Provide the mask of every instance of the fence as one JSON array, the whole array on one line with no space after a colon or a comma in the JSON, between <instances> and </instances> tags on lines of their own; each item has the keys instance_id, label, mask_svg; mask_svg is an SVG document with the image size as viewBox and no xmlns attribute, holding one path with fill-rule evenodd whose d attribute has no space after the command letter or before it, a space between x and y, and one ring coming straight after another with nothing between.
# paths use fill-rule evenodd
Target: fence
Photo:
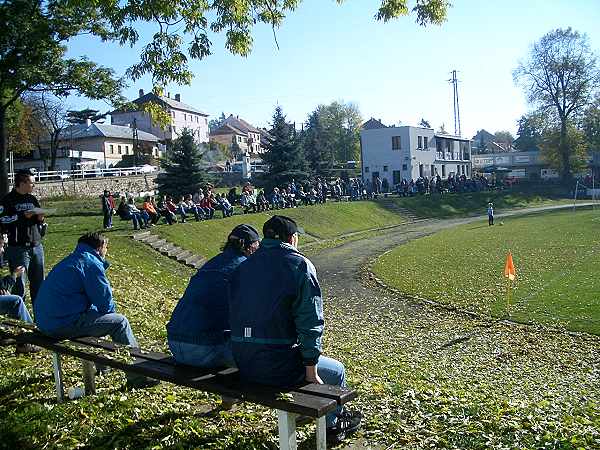
<instances>
[{"instance_id":1,"label":"fence","mask_svg":"<svg viewBox=\"0 0 600 450\"><path fill-rule=\"evenodd\" d=\"M34 177L36 182L64 180L71 179L77 179L101 177L140 175L158 172L158 167L147 165L140 166L117 168L96 168L71 170L51 171L34 171ZM14 173L9 173L9 178L11 185L14 180Z\"/></svg>"}]
</instances>

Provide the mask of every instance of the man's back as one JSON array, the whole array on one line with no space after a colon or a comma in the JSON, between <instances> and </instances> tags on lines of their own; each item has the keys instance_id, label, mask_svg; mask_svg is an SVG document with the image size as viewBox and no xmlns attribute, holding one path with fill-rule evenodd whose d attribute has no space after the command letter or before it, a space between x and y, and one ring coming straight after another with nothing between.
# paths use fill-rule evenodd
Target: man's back
<instances>
[{"instance_id":1,"label":"man's back","mask_svg":"<svg viewBox=\"0 0 600 450\"><path fill-rule=\"evenodd\" d=\"M291 246L275 240L265 239L258 250L239 267L232 282L232 290L230 306L230 321L232 332L232 349L243 380L272 385L287 386L302 381L305 374L303 353L309 354L317 360L320 353L320 344L323 325L321 292L311 263Z\"/></svg>"},{"instance_id":2,"label":"man's back","mask_svg":"<svg viewBox=\"0 0 600 450\"><path fill-rule=\"evenodd\" d=\"M107 265L92 248L84 244L79 244L73 253L69 255L56 265L42 284L34 305L36 323L41 330L49 332L75 322L81 313L92 309L102 313L114 312L115 307L112 298L112 291L104 272Z\"/></svg>"}]
</instances>

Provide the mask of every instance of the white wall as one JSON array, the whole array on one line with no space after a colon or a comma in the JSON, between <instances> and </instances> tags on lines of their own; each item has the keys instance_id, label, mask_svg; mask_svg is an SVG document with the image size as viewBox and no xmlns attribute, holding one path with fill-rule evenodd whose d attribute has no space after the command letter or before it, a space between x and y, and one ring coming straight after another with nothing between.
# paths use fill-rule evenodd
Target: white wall
<instances>
[{"instance_id":1,"label":"white wall","mask_svg":"<svg viewBox=\"0 0 600 450\"><path fill-rule=\"evenodd\" d=\"M156 136L161 140L171 140L175 138L186 128L192 130L198 143L204 143L209 141L208 121L206 116L181 110L170 109L168 112L171 116L171 123L166 130L156 126L152 122L149 115L142 111L115 112L111 116L111 123L114 125L131 125L136 118L137 129L148 132Z\"/></svg>"}]
</instances>

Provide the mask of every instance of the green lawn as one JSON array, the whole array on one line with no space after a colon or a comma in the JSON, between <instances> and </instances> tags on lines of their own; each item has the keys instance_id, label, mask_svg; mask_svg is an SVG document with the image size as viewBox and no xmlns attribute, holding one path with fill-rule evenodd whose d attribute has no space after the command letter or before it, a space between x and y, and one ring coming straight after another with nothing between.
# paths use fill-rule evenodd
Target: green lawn
<instances>
[{"instance_id":1,"label":"green lawn","mask_svg":"<svg viewBox=\"0 0 600 450\"><path fill-rule=\"evenodd\" d=\"M409 210L421 217L436 217L445 218L476 214L486 214L488 202L493 202L496 210L541 206L573 202L559 193L552 191L547 192L526 190L527 191L497 191L470 193L450 194L426 196L419 196L403 198L397 198L393 201L398 206Z\"/></svg>"},{"instance_id":2,"label":"green lawn","mask_svg":"<svg viewBox=\"0 0 600 450\"><path fill-rule=\"evenodd\" d=\"M503 272L506 253L511 249L518 275L512 291L511 312L513 318L519 321L560 325L572 330L600 334L600 243L598 239L600 232L600 212L590 210L573 213L568 211L503 220L505 224L488 227L486 222L479 222L444 231L412 242L382 256L373 267L374 272L387 284L405 293L493 316L503 316L506 312L506 295L507 285Z\"/></svg>"},{"instance_id":3,"label":"green lawn","mask_svg":"<svg viewBox=\"0 0 600 450\"><path fill-rule=\"evenodd\" d=\"M437 310L417 309L407 312L391 295L375 291L366 299L352 292L325 300L326 330L323 351L345 363L349 382L360 394L351 405L365 412L364 426L358 436L368 448L497 448L599 448L600 413L597 368L598 345L561 333L546 333L540 330L464 320L463 315ZM97 379L98 395L56 404L49 353L44 352L31 356L15 356L13 347L0 347L0 449L75 448L101 449L128 448L273 449L277 446L276 416L261 407L245 403L229 412L217 411L218 397L165 383L151 389L124 391L124 375L117 370ZM165 326L193 271L131 239L131 224L116 220L110 238L108 275L113 286L118 309L128 317L143 349L166 351ZM343 233L392 223L402 219L372 202L286 210L311 232L325 240ZM46 207L58 209L57 214L48 218L50 226L45 245L48 269L72 250L79 235L102 225L97 200L44 202ZM176 233L191 246L197 241L211 241L204 246L207 257L215 250L233 224L248 220L260 226L266 215L250 215L204 223L157 227L152 230ZM81 364L73 358L64 358L63 365L66 386L81 385ZM314 427L299 428L300 449L312 449ZM470 334L475 335L469 342L444 348L448 341ZM471 230L476 233L501 233L512 228L508 221L504 228ZM519 274L524 266L521 254L513 248ZM495 275L503 263L498 262L492 271Z\"/></svg>"},{"instance_id":4,"label":"green lawn","mask_svg":"<svg viewBox=\"0 0 600 450\"><path fill-rule=\"evenodd\" d=\"M198 222L190 221L184 224L179 224L154 228L153 232L172 242L206 257L211 257L218 253L228 234L232 228L241 223L248 223L254 226L262 233L262 225L272 214L279 214L291 217L303 228L307 234L300 237L300 246L306 243L312 243L318 240L330 240L349 233L403 223L407 220L397 213L387 209L377 202L343 202L337 203L329 202L328 204L271 211L265 213L242 215L235 215L229 218ZM214 214L220 217L220 212Z\"/></svg>"}]
</instances>

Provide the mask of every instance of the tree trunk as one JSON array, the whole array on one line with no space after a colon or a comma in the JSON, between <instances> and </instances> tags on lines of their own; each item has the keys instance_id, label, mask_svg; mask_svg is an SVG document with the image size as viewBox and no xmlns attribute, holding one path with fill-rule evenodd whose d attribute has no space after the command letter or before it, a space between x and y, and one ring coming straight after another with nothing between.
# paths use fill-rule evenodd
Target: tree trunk
<instances>
[{"instance_id":1,"label":"tree trunk","mask_svg":"<svg viewBox=\"0 0 600 450\"><path fill-rule=\"evenodd\" d=\"M7 194L9 191L9 187L7 158L8 154L7 150L6 127L6 114L7 110L6 107L0 107L0 198Z\"/></svg>"},{"instance_id":2,"label":"tree trunk","mask_svg":"<svg viewBox=\"0 0 600 450\"><path fill-rule=\"evenodd\" d=\"M566 119L561 120L561 125L559 145L559 149L560 157L562 161L562 177L563 181L570 181L572 177L570 159L570 154L567 141L567 124Z\"/></svg>"},{"instance_id":3,"label":"tree trunk","mask_svg":"<svg viewBox=\"0 0 600 450\"><path fill-rule=\"evenodd\" d=\"M55 170L57 154L59 141L59 132L54 132L51 137L51 150L50 148L51 153L50 158L49 171L53 171Z\"/></svg>"}]
</instances>

